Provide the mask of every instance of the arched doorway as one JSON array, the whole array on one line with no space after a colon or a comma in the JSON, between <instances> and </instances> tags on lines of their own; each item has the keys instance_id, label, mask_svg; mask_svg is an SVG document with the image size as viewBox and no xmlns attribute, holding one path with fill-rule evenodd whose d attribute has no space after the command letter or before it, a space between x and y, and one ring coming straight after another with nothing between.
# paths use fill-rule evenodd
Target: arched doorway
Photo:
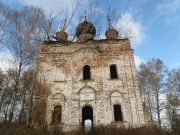
<instances>
[{"instance_id":1,"label":"arched doorway","mask_svg":"<svg viewBox=\"0 0 180 135\"><path fill-rule=\"evenodd\" d=\"M54 124L61 123L62 107L60 105L56 105L58 106L55 106L53 111L52 114L52 122L50 123Z\"/></svg>"},{"instance_id":2,"label":"arched doorway","mask_svg":"<svg viewBox=\"0 0 180 135\"><path fill-rule=\"evenodd\" d=\"M93 124L93 108L90 106L84 106L82 109L82 125L84 128L85 124L86 119L87 120L91 120L92 126Z\"/></svg>"}]
</instances>

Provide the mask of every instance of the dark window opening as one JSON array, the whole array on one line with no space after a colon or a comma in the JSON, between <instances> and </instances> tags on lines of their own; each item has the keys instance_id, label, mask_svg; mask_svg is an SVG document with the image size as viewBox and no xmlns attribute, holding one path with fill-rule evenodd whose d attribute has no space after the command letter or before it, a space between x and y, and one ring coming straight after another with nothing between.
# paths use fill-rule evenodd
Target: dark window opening
<instances>
[{"instance_id":1,"label":"dark window opening","mask_svg":"<svg viewBox=\"0 0 180 135\"><path fill-rule=\"evenodd\" d=\"M86 80L91 79L90 72L90 66L86 65L83 67L83 80Z\"/></svg>"},{"instance_id":2,"label":"dark window opening","mask_svg":"<svg viewBox=\"0 0 180 135\"><path fill-rule=\"evenodd\" d=\"M59 123L61 123L61 120L62 108L61 106L56 106L55 105L54 110L52 113L52 124Z\"/></svg>"},{"instance_id":3,"label":"dark window opening","mask_svg":"<svg viewBox=\"0 0 180 135\"><path fill-rule=\"evenodd\" d=\"M122 114L121 105L115 105L113 106L114 108L114 120L117 121L122 121Z\"/></svg>"},{"instance_id":4,"label":"dark window opening","mask_svg":"<svg viewBox=\"0 0 180 135\"><path fill-rule=\"evenodd\" d=\"M117 73L116 65L111 65L110 67L110 71L111 79L115 79L118 78Z\"/></svg>"}]
</instances>

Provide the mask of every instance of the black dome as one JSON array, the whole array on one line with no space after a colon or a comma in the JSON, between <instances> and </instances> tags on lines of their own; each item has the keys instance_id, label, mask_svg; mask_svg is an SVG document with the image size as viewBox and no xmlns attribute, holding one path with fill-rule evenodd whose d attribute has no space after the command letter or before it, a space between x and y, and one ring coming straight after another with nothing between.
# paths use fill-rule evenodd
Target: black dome
<instances>
[{"instance_id":1,"label":"black dome","mask_svg":"<svg viewBox=\"0 0 180 135\"><path fill-rule=\"evenodd\" d=\"M96 32L95 26L91 23L85 20L85 21L79 24L76 28L76 36L79 38L80 35L83 34L88 34L92 35L92 38L95 36Z\"/></svg>"}]
</instances>

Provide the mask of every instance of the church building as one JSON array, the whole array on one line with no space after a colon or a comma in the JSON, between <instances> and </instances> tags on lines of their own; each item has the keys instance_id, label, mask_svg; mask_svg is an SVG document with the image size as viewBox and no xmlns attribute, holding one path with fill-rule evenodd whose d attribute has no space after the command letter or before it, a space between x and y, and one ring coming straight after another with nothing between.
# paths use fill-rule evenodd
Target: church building
<instances>
[{"instance_id":1,"label":"church building","mask_svg":"<svg viewBox=\"0 0 180 135\"><path fill-rule=\"evenodd\" d=\"M138 81L133 54L133 50L128 39L118 39L118 31L109 26L105 34L107 38L98 40L93 39L96 33L96 27L85 19L85 20L76 27L76 36L78 40L75 42L68 41L68 34L63 31L56 32L56 40L43 45L39 56L38 63L39 75L49 87L49 94L47 98L46 107L45 119L48 125L58 124L65 131L69 131L84 125L86 120L91 120L92 126L103 125L109 125L111 124L120 127L139 127L145 125L144 114L138 85Z\"/></svg>"}]
</instances>

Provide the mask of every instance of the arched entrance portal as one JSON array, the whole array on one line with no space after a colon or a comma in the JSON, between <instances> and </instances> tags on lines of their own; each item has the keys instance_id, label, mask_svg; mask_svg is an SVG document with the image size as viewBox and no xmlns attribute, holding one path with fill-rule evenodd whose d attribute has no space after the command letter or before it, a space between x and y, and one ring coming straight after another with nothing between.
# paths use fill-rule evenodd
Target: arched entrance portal
<instances>
[{"instance_id":1,"label":"arched entrance portal","mask_svg":"<svg viewBox=\"0 0 180 135\"><path fill-rule=\"evenodd\" d=\"M84 127L86 119L87 120L91 120L92 126L93 124L93 108L90 106L84 106L82 109L82 126Z\"/></svg>"}]
</instances>

